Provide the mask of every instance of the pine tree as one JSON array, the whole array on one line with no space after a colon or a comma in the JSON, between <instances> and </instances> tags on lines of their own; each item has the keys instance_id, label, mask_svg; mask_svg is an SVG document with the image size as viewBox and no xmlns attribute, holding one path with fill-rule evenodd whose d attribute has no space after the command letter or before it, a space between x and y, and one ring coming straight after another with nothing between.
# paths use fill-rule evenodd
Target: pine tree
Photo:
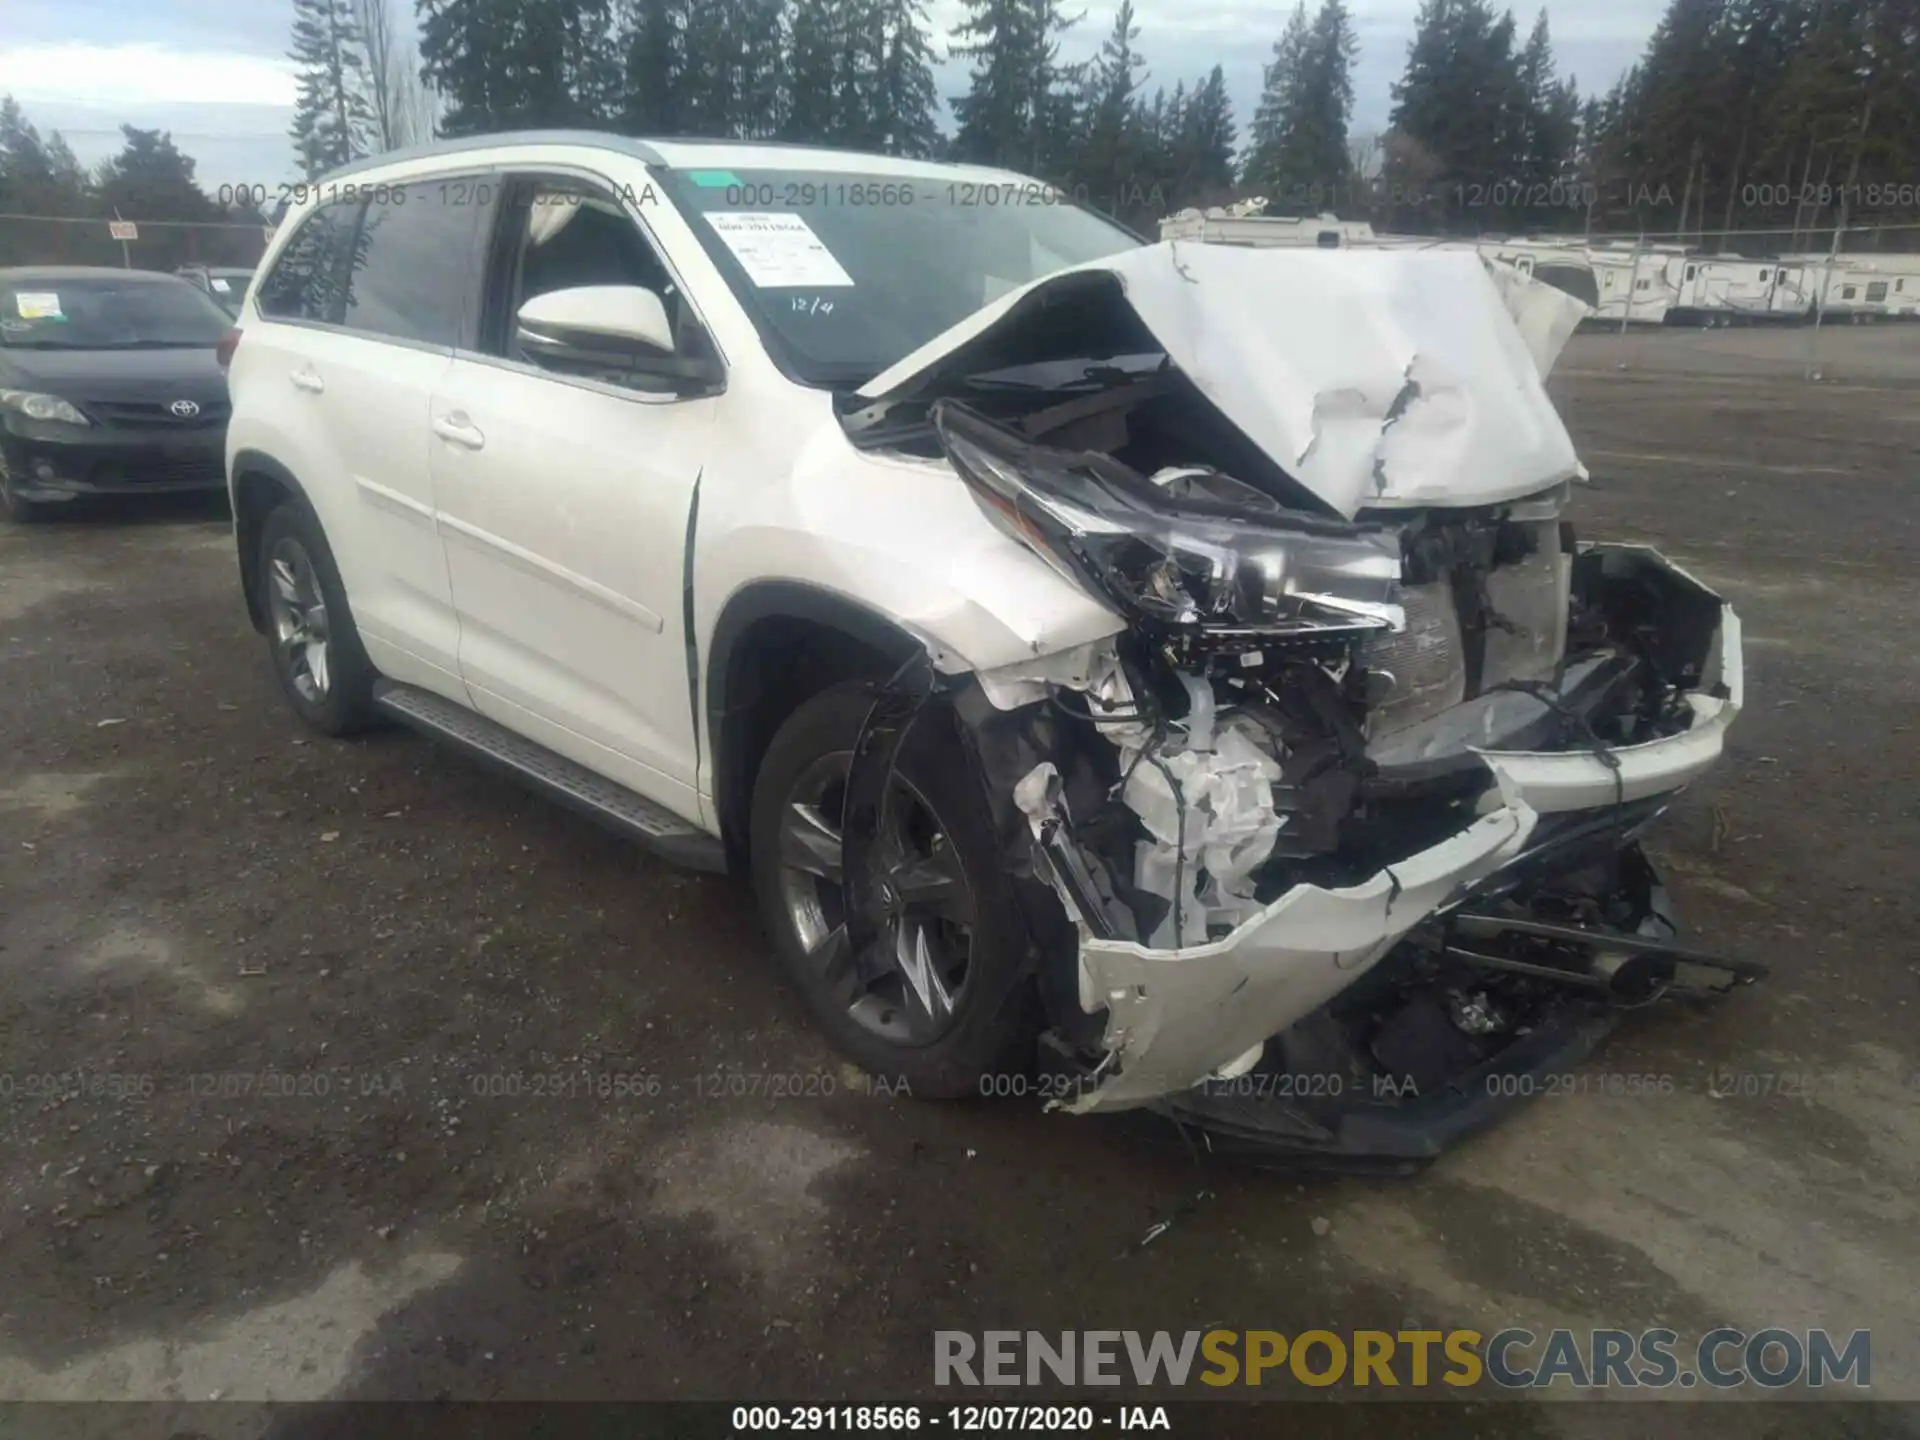
<instances>
[{"instance_id":1,"label":"pine tree","mask_svg":"<svg viewBox=\"0 0 1920 1440\"><path fill-rule=\"evenodd\" d=\"M783 131L789 140L826 145L839 142L847 99L840 89L844 59L852 39L847 29L848 8L844 0L795 0L790 13L787 67L789 94Z\"/></svg>"},{"instance_id":2,"label":"pine tree","mask_svg":"<svg viewBox=\"0 0 1920 1440\"><path fill-rule=\"evenodd\" d=\"M957 158L1045 175L1051 162L1062 157L1072 133L1074 90L1080 79L1080 67L1064 65L1058 60L1058 36L1073 23L1061 15L1057 0L966 0L968 15L955 32L959 40L951 52L972 60L969 93L952 101L958 128L952 145Z\"/></svg>"},{"instance_id":3,"label":"pine tree","mask_svg":"<svg viewBox=\"0 0 1920 1440\"><path fill-rule=\"evenodd\" d=\"M1516 148L1523 143L1525 104L1512 13L1495 18L1485 0L1422 0L1405 72L1393 88L1392 129L1384 141L1388 223L1401 227L1438 223L1476 229L1488 225L1503 229L1512 217L1498 213L1498 202L1511 195ZM1410 203L1408 197L1432 197L1429 204Z\"/></svg>"},{"instance_id":4,"label":"pine tree","mask_svg":"<svg viewBox=\"0 0 1920 1440\"><path fill-rule=\"evenodd\" d=\"M0 178L9 197L17 197L52 182L53 169L40 135L11 94L0 99Z\"/></svg>"},{"instance_id":5,"label":"pine tree","mask_svg":"<svg viewBox=\"0 0 1920 1440\"><path fill-rule=\"evenodd\" d=\"M1326 0L1310 22L1303 2L1295 9L1274 48L1253 126L1252 144L1243 173L1243 183L1281 209L1313 213L1340 202L1350 165L1347 131L1353 104L1352 66L1358 48L1351 19L1343 0Z\"/></svg>"},{"instance_id":6,"label":"pine tree","mask_svg":"<svg viewBox=\"0 0 1920 1440\"><path fill-rule=\"evenodd\" d=\"M1116 212L1127 207L1130 190L1141 188L1142 176L1137 172L1148 145L1138 122L1136 93L1140 87L1142 63L1135 47L1139 36L1132 0L1122 0L1112 30L1088 71L1083 108L1086 128L1075 174L1089 186L1097 204ZM1152 134L1151 143L1161 138Z\"/></svg>"},{"instance_id":7,"label":"pine tree","mask_svg":"<svg viewBox=\"0 0 1920 1440\"><path fill-rule=\"evenodd\" d=\"M52 131L47 138L45 151L51 182L59 203L70 203L74 208L60 213L81 213L80 208L90 184L88 173L60 132Z\"/></svg>"},{"instance_id":8,"label":"pine tree","mask_svg":"<svg viewBox=\"0 0 1920 1440\"><path fill-rule=\"evenodd\" d=\"M1264 71L1263 86L1252 124L1251 147L1242 170L1242 183L1249 190L1275 199L1297 179L1292 151L1293 117L1301 90L1308 43L1308 23L1304 1L1300 2L1287 20Z\"/></svg>"},{"instance_id":9,"label":"pine tree","mask_svg":"<svg viewBox=\"0 0 1920 1440\"><path fill-rule=\"evenodd\" d=\"M680 114L685 62L685 31L688 18L688 0L632 0L625 17L626 37L623 93L619 107L620 125L630 133L660 135L685 133Z\"/></svg>"},{"instance_id":10,"label":"pine tree","mask_svg":"<svg viewBox=\"0 0 1920 1440\"><path fill-rule=\"evenodd\" d=\"M1196 90L1183 118L1180 153L1181 163L1175 179L1183 197L1174 208L1190 203L1213 204L1226 199L1234 183L1233 163L1236 129L1222 67L1216 64Z\"/></svg>"},{"instance_id":11,"label":"pine tree","mask_svg":"<svg viewBox=\"0 0 1920 1440\"><path fill-rule=\"evenodd\" d=\"M1552 227L1566 219L1568 183L1572 178L1579 133L1580 107L1575 84L1557 77L1552 51L1548 17L1541 9L1519 61L1519 88L1512 175L1516 183L1516 204L1524 228Z\"/></svg>"},{"instance_id":12,"label":"pine tree","mask_svg":"<svg viewBox=\"0 0 1920 1440\"><path fill-rule=\"evenodd\" d=\"M620 117L630 89L614 35L615 25L610 0L420 0L422 73L447 103L440 127L443 134L471 134L503 129L605 124Z\"/></svg>"},{"instance_id":13,"label":"pine tree","mask_svg":"<svg viewBox=\"0 0 1920 1440\"><path fill-rule=\"evenodd\" d=\"M291 134L302 167L308 179L368 154L373 119L367 96L368 79L365 50L351 0L293 0L294 18L290 56L297 66L297 95Z\"/></svg>"},{"instance_id":14,"label":"pine tree","mask_svg":"<svg viewBox=\"0 0 1920 1440\"><path fill-rule=\"evenodd\" d=\"M99 199L108 214L117 212L134 219L189 221L214 219L218 209L196 183L194 160L178 151L169 132L122 125L123 150L99 166L97 181Z\"/></svg>"},{"instance_id":15,"label":"pine tree","mask_svg":"<svg viewBox=\"0 0 1920 1440\"><path fill-rule=\"evenodd\" d=\"M874 147L891 154L920 157L933 154L941 138L937 122L938 93L933 71L933 49L924 25L924 0L877 0L867 18L879 40L879 67L869 116L872 127L867 138Z\"/></svg>"}]
</instances>

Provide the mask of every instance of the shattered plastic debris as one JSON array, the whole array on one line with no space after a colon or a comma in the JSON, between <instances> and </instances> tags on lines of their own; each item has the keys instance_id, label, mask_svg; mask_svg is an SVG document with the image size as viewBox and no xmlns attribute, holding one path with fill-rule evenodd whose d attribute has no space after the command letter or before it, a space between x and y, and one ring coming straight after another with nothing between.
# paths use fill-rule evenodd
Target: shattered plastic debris
<instances>
[{"instance_id":1,"label":"shattered plastic debris","mask_svg":"<svg viewBox=\"0 0 1920 1440\"><path fill-rule=\"evenodd\" d=\"M1169 911L1148 940L1154 948L1172 949L1206 940L1210 923L1236 925L1260 910L1248 877L1271 854L1283 821L1274 808L1272 788L1281 771L1274 758L1251 737L1261 733L1247 720L1233 716L1212 735L1211 695L1203 717L1195 715L1187 747L1172 753L1141 752L1142 745L1121 743L1121 767L1129 777L1121 798L1142 822L1151 839L1137 843L1135 885L1169 902ZM1195 748L1195 738L1208 740L1209 749Z\"/></svg>"},{"instance_id":2,"label":"shattered plastic debris","mask_svg":"<svg viewBox=\"0 0 1920 1440\"><path fill-rule=\"evenodd\" d=\"M1131 912L1114 896L1111 878L1097 858L1080 849L1072 837L1057 768L1052 762L1041 762L1017 783L1014 790L1015 805L1029 818L1038 863L1074 922L1085 932L1098 936L1134 940L1138 930Z\"/></svg>"},{"instance_id":3,"label":"shattered plastic debris","mask_svg":"<svg viewBox=\"0 0 1920 1440\"><path fill-rule=\"evenodd\" d=\"M1463 1033L1474 1035L1494 1035L1506 1030L1508 1022L1498 1006L1483 990L1469 993L1451 992L1446 999L1452 1023Z\"/></svg>"}]
</instances>

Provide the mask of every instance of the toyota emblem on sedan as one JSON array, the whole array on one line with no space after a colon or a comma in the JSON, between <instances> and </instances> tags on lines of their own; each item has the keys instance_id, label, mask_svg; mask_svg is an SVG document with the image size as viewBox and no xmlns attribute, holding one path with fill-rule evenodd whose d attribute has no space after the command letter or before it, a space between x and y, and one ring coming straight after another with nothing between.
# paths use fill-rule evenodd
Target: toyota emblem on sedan
<instances>
[{"instance_id":1,"label":"toyota emblem on sedan","mask_svg":"<svg viewBox=\"0 0 1920 1440\"><path fill-rule=\"evenodd\" d=\"M189 419L199 414L201 407L196 402L185 399L173 401L169 408L173 415L181 419Z\"/></svg>"}]
</instances>

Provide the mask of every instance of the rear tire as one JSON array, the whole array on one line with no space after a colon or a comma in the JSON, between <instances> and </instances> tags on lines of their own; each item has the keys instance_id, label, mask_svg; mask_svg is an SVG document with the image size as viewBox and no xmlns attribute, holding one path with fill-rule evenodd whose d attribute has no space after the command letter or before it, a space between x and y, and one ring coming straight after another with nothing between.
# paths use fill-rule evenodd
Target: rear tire
<instances>
[{"instance_id":1,"label":"rear tire","mask_svg":"<svg viewBox=\"0 0 1920 1440\"><path fill-rule=\"evenodd\" d=\"M302 501L286 500L268 515L260 533L257 576L268 620L268 637L275 670L289 703L302 720L321 733L338 738L365 729L375 721L371 690L377 674L361 645L331 551L318 520Z\"/></svg>"},{"instance_id":2,"label":"rear tire","mask_svg":"<svg viewBox=\"0 0 1920 1440\"><path fill-rule=\"evenodd\" d=\"M837 686L811 699L788 718L762 759L755 786L750 831L751 869L763 921L782 967L815 1021L835 1046L868 1074L925 1099L981 1095L991 1076L1030 1069L1040 1012L1032 978L1025 970L1028 939L985 804L946 716L929 706L900 746L890 807L902 832L915 828L893 916L884 923L873 960L886 971L866 986L835 967L833 936L844 938L844 910L837 869L839 809L829 779L824 801L811 793L850 756L878 691L869 683ZM929 950L942 979L937 988L927 979ZM893 962L903 952L917 973ZM812 830L794 820L801 814L812 816ZM932 1007L918 999L932 989ZM826 841L809 851L808 837Z\"/></svg>"}]
</instances>

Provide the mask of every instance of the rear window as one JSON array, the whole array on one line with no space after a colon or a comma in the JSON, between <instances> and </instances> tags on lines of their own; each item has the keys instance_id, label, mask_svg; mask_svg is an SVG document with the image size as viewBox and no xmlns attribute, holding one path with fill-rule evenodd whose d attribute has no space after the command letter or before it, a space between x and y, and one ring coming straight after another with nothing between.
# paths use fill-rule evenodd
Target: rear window
<instances>
[{"instance_id":1,"label":"rear window","mask_svg":"<svg viewBox=\"0 0 1920 1440\"><path fill-rule=\"evenodd\" d=\"M199 289L179 279L122 278L108 272L104 275L30 281L0 282L0 347L24 349L120 349L213 347L229 327L231 319Z\"/></svg>"},{"instance_id":2,"label":"rear window","mask_svg":"<svg viewBox=\"0 0 1920 1440\"><path fill-rule=\"evenodd\" d=\"M345 272L349 249L353 243L360 206L358 202L336 202L322 206L305 218L282 251L261 286L256 304L262 316L278 319L339 323L345 308Z\"/></svg>"}]
</instances>

